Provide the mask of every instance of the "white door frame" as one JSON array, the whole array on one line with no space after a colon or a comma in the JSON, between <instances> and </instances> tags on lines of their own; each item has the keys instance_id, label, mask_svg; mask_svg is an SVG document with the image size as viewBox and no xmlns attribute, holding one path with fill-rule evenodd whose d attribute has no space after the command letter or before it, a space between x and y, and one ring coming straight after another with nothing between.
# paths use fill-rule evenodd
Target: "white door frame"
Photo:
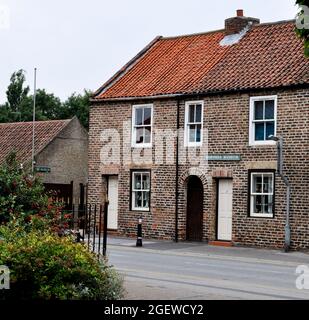
<instances>
[{"instance_id":1,"label":"white door frame","mask_svg":"<svg viewBox=\"0 0 309 320\"><path fill-rule=\"evenodd\" d=\"M216 226L216 239L219 241L232 241L232 231L233 209L233 179L221 178L217 180L217 204L216 217L217 221ZM220 184L224 182L230 182L231 192L226 194L227 196L225 200L224 207L226 210L226 205L228 210L224 211L222 211L222 207L223 205L220 201ZM222 225L223 222L226 225Z\"/></svg>"}]
</instances>

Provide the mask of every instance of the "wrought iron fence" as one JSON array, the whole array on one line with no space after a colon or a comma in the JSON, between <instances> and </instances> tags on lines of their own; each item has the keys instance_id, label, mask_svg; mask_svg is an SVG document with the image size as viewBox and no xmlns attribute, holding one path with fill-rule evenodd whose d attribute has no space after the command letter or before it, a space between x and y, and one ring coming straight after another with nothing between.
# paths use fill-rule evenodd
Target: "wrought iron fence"
<instances>
[{"instance_id":1,"label":"wrought iron fence","mask_svg":"<svg viewBox=\"0 0 309 320\"><path fill-rule=\"evenodd\" d=\"M106 255L107 235L108 207L106 202L104 205L89 204L83 205L72 205L72 210L63 210L63 217L68 214L70 215L70 218L66 219L68 224L66 232L74 234L77 242L84 242L88 247L91 251L96 253Z\"/></svg>"}]
</instances>

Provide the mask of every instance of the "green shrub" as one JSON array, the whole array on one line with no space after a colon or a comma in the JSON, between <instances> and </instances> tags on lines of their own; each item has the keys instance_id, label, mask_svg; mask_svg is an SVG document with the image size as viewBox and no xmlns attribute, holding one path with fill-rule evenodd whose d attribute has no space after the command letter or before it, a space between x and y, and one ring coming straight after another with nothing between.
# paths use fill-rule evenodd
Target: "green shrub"
<instances>
[{"instance_id":1,"label":"green shrub","mask_svg":"<svg viewBox=\"0 0 309 320\"><path fill-rule=\"evenodd\" d=\"M47 212L49 208L48 196L44 190L44 186L38 175L32 176L29 168L22 169L16 158L16 154L12 153L6 159L5 163L0 166L0 223L9 221L11 217L16 217L20 215L24 215L25 220L28 216L36 214L43 214Z\"/></svg>"},{"instance_id":2,"label":"green shrub","mask_svg":"<svg viewBox=\"0 0 309 320\"><path fill-rule=\"evenodd\" d=\"M69 237L59 237L51 232L32 230L26 232L21 225L13 230L10 226L1 226L0 229L0 265L7 265L10 269L10 290L0 290L0 299L62 299L109 300L118 299L122 297L123 290L122 285L122 280L113 268L109 267L106 261L102 259L98 260L98 256L90 252L85 245L76 243Z\"/></svg>"}]
</instances>

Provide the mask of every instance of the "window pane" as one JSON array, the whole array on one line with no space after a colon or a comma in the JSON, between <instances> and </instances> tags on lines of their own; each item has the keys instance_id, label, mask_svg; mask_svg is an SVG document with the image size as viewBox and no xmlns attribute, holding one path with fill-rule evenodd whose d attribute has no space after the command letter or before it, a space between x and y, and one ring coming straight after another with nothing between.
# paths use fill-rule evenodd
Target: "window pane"
<instances>
[{"instance_id":1,"label":"window pane","mask_svg":"<svg viewBox=\"0 0 309 320\"><path fill-rule=\"evenodd\" d=\"M142 188L141 181L141 174L139 173L134 173L134 189L139 190Z\"/></svg>"},{"instance_id":2,"label":"window pane","mask_svg":"<svg viewBox=\"0 0 309 320\"><path fill-rule=\"evenodd\" d=\"M135 125L142 125L143 123L143 108L139 108L135 109Z\"/></svg>"},{"instance_id":3,"label":"window pane","mask_svg":"<svg viewBox=\"0 0 309 320\"><path fill-rule=\"evenodd\" d=\"M151 125L151 108L144 108L144 125Z\"/></svg>"},{"instance_id":4,"label":"window pane","mask_svg":"<svg viewBox=\"0 0 309 320\"><path fill-rule=\"evenodd\" d=\"M263 118L263 112L264 102L262 101L256 101L254 104L255 108L254 113L254 120L262 120Z\"/></svg>"},{"instance_id":5,"label":"window pane","mask_svg":"<svg viewBox=\"0 0 309 320\"><path fill-rule=\"evenodd\" d=\"M274 122L267 122L266 125L266 136L267 140L271 139L268 137L272 135L273 137L274 135Z\"/></svg>"},{"instance_id":6,"label":"window pane","mask_svg":"<svg viewBox=\"0 0 309 320\"><path fill-rule=\"evenodd\" d=\"M144 128L137 128L136 131L136 143L138 144L143 143L144 138L143 137Z\"/></svg>"},{"instance_id":7,"label":"window pane","mask_svg":"<svg viewBox=\"0 0 309 320\"><path fill-rule=\"evenodd\" d=\"M148 174L143 174L142 177L142 189L145 190L149 190L150 188L150 175Z\"/></svg>"},{"instance_id":8,"label":"window pane","mask_svg":"<svg viewBox=\"0 0 309 320\"><path fill-rule=\"evenodd\" d=\"M147 191L143 192L143 208L147 209L148 207L149 209L149 193L150 192Z\"/></svg>"},{"instance_id":9,"label":"window pane","mask_svg":"<svg viewBox=\"0 0 309 320\"><path fill-rule=\"evenodd\" d=\"M150 143L151 141L151 127L146 127L144 128L145 132L144 139L144 143Z\"/></svg>"},{"instance_id":10,"label":"window pane","mask_svg":"<svg viewBox=\"0 0 309 320\"><path fill-rule=\"evenodd\" d=\"M261 141L265 140L264 135L264 128L265 124L263 123L255 123L255 140L257 141Z\"/></svg>"},{"instance_id":11,"label":"window pane","mask_svg":"<svg viewBox=\"0 0 309 320\"><path fill-rule=\"evenodd\" d=\"M195 136L196 126L194 125L190 125L189 128L189 142L195 142Z\"/></svg>"},{"instance_id":12,"label":"window pane","mask_svg":"<svg viewBox=\"0 0 309 320\"><path fill-rule=\"evenodd\" d=\"M267 195L265 196L264 197L264 213L272 214L273 212L273 196L269 196Z\"/></svg>"},{"instance_id":13,"label":"window pane","mask_svg":"<svg viewBox=\"0 0 309 320\"><path fill-rule=\"evenodd\" d=\"M195 122L200 122L202 121L201 117L202 111L202 107L199 103L199 105L196 105L196 113Z\"/></svg>"},{"instance_id":14,"label":"window pane","mask_svg":"<svg viewBox=\"0 0 309 320\"><path fill-rule=\"evenodd\" d=\"M268 100L266 101L265 102L265 119L274 119L274 100Z\"/></svg>"},{"instance_id":15,"label":"window pane","mask_svg":"<svg viewBox=\"0 0 309 320\"><path fill-rule=\"evenodd\" d=\"M253 193L261 193L262 191L262 176L260 175L253 175L253 185L252 189Z\"/></svg>"},{"instance_id":16,"label":"window pane","mask_svg":"<svg viewBox=\"0 0 309 320\"><path fill-rule=\"evenodd\" d=\"M196 128L196 142L201 142L201 125L197 125Z\"/></svg>"},{"instance_id":17,"label":"window pane","mask_svg":"<svg viewBox=\"0 0 309 320\"><path fill-rule=\"evenodd\" d=\"M139 192L134 192L135 198L135 205L133 205L137 208L141 208L142 206L142 192L138 191Z\"/></svg>"},{"instance_id":18,"label":"window pane","mask_svg":"<svg viewBox=\"0 0 309 320\"><path fill-rule=\"evenodd\" d=\"M273 186L272 188L273 182L272 175L264 175L263 184L263 193L272 193L273 191Z\"/></svg>"},{"instance_id":19,"label":"window pane","mask_svg":"<svg viewBox=\"0 0 309 320\"><path fill-rule=\"evenodd\" d=\"M194 118L195 112L195 105L190 105L189 108L189 122L191 123L195 122L195 116Z\"/></svg>"},{"instance_id":20,"label":"window pane","mask_svg":"<svg viewBox=\"0 0 309 320\"><path fill-rule=\"evenodd\" d=\"M262 211L262 196L253 196L253 213L261 213Z\"/></svg>"}]
</instances>

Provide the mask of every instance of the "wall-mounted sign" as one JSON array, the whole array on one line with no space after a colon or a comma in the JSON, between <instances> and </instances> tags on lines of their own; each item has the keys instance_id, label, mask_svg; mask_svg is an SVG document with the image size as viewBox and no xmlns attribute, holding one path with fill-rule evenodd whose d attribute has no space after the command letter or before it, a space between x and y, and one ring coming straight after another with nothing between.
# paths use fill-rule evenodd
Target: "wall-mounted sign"
<instances>
[{"instance_id":1,"label":"wall-mounted sign","mask_svg":"<svg viewBox=\"0 0 309 320\"><path fill-rule=\"evenodd\" d=\"M36 172L45 173L49 173L51 172L51 168L46 166L36 166L35 169Z\"/></svg>"},{"instance_id":2,"label":"wall-mounted sign","mask_svg":"<svg viewBox=\"0 0 309 320\"><path fill-rule=\"evenodd\" d=\"M211 154L207 156L206 155L206 160L209 161L241 161L241 155L239 154Z\"/></svg>"}]
</instances>

